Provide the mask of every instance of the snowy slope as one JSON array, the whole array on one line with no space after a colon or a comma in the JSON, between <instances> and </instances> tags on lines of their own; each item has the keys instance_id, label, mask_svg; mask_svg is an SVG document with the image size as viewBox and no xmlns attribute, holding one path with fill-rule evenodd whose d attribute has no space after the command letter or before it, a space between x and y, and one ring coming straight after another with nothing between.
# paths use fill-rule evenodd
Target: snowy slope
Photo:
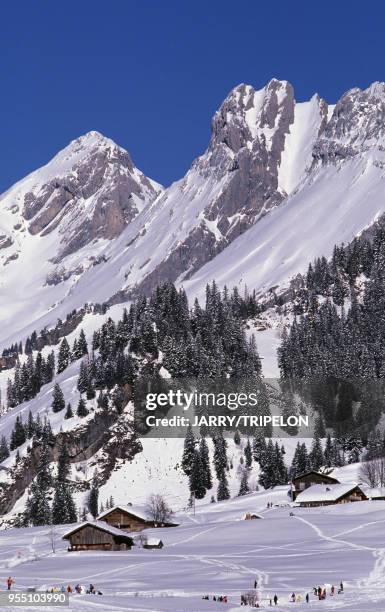
<instances>
[{"instance_id":1,"label":"snowy slope","mask_svg":"<svg viewBox=\"0 0 385 612\"><path fill-rule=\"evenodd\" d=\"M8 531L2 534L0 565L5 575L14 577L16 590L34 586L41 591L56 585L94 584L103 592L103 596L71 595L70 609L90 612L94 610L200 612L222 609L236 612L252 608L239 607L241 594L249 591L257 579L259 597L262 609L269 608L269 599L276 593L279 600L278 610L304 609L319 610L346 609L358 612L381 611L385 605L383 540L385 536L384 502L362 502L326 508L296 509L294 517L289 517L289 509L279 508L264 512L262 520L240 521L245 512L262 506L266 499L265 495L257 493L224 503L202 507L195 516L187 515L179 528L151 530L147 534L162 538L163 550L149 551L137 548L124 552L90 552L70 553L66 551L67 544L59 538L69 527L57 528L56 553L52 555L47 528L34 528ZM325 584L328 594L327 599L321 602L312 595L312 586ZM341 578L344 582L344 593L330 597L330 585L339 585ZM228 595L228 604L212 602L213 595ZM288 602L292 591L301 595L302 602L294 604ZM304 602L305 593L310 593L310 605ZM201 600L204 594L210 594L210 601Z\"/></svg>"},{"instance_id":2,"label":"snowy slope","mask_svg":"<svg viewBox=\"0 0 385 612\"><path fill-rule=\"evenodd\" d=\"M335 244L348 242L378 219L385 211L385 173L382 167L385 157L382 151L351 159L338 166L321 166L283 206L273 211L231 244L226 249L183 284L189 295L203 296L205 285L215 278L219 285L238 286L246 285L251 290L265 291L276 285L285 285L299 272L304 272L311 261L317 256L330 256Z\"/></svg>"},{"instance_id":3,"label":"snowy slope","mask_svg":"<svg viewBox=\"0 0 385 612\"><path fill-rule=\"evenodd\" d=\"M51 324L71 310L75 303L78 308L87 301L98 301L91 293L78 294L75 300L71 302L77 281L89 269L104 262L104 250L162 189L159 185L148 179L134 166L127 152L110 140L95 132L91 132L71 143L45 166L26 177L0 197L0 315L2 322L2 339L12 334L22 333L27 323L35 323L39 330L46 324L45 315Z\"/></svg>"},{"instance_id":4,"label":"snowy slope","mask_svg":"<svg viewBox=\"0 0 385 612\"><path fill-rule=\"evenodd\" d=\"M384 196L385 158L384 152L385 136L384 124L385 106L385 83L374 83L367 90L352 89L343 96L337 104L312 149L313 161L309 170L295 190L280 207L272 211L197 272L184 285L191 295L202 295L205 284L215 278L220 285L244 285L262 292L276 285L286 286L292 277L305 270L309 262L321 255L329 257L335 244L350 241L385 212ZM282 160L281 182L290 185L291 176L298 176L296 169L296 155L305 154L309 147L299 128L300 123L294 122ZM312 117L311 103L306 107L297 109ZM292 165L288 164L285 155L291 160Z\"/></svg>"}]
</instances>

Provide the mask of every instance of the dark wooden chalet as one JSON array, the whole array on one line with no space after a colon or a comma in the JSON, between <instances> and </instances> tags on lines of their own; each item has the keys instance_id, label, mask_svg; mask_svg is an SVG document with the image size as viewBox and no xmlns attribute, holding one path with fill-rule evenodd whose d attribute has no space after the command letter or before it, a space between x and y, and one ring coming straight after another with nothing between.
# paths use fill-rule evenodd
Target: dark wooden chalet
<instances>
[{"instance_id":1,"label":"dark wooden chalet","mask_svg":"<svg viewBox=\"0 0 385 612\"><path fill-rule=\"evenodd\" d=\"M161 527L172 527L177 525L169 522L165 523L157 523L148 518L145 509L139 507L119 505L107 510L98 516L98 520L104 521L110 525L125 531L136 532L142 531L143 529Z\"/></svg>"},{"instance_id":2,"label":"dark wooden chalet","mask_svg":"<svg viewBox=\"0 0 385 612\"><path fill-rule=\"evenodd\" d=\"M99 521L93 522L85 522L77 526L73 529L63 535L63 539L68 540L70 544L68 551L91 550L130 550L134 543L132 538L128 534L121 530L111 526L104 522Z\"/></svg>"},{"instance_id":3,"label":"dark wooden chalet","mask_svg":"<svg viewBox=\"0 0 385 612\"><path fill-rule=\"evenodd\" d=\"M337 484L340 482L338 480L326 474L313 471L309 471L298 476L292 479L292 500L295 501L298 495L310 487L317 484Z\"/></svg>"}]
</instances>

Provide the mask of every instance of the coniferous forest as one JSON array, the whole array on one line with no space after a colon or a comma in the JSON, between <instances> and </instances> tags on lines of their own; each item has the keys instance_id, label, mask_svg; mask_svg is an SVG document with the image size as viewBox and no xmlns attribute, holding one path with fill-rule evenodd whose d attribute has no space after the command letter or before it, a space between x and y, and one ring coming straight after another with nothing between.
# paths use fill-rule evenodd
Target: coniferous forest
<instances>
[{"instance_id":1,"label":"coniferous forest","mask_svg":"<svg viewBox=\"0 0 385 612\"><path fill-rule=\"evenodd\" d=\"M326 426L334 428L337 434L349 432L359 432L366 439L368 433L377 424L384 409L385 345L385 227L379 223L372 235L358 238L348 245L336 246L329 262L323 257L310 264L307 273L299 287L293 289L290 297L294 305L294 319L288 332L284 334L279 353L279 365L282 378L287 381L306 398L324 419Z\"/></svg>"}]
</instances>

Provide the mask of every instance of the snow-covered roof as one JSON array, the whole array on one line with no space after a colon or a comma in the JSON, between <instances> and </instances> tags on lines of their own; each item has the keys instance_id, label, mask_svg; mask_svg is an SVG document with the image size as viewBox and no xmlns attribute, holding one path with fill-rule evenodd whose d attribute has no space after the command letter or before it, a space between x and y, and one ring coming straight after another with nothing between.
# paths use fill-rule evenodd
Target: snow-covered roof
<instances>
[{"instance_id":1,"label":"snow-covered roof","mask_svg":"<svg viewBox=\"0 0 385 612\"><path fill-rule=\"evenodd\" d=\"M97 517L98 520L102 519L112 512L118 510L126 512L134 516L147 522L151 520L148 516L145 507L141 506L125 505L117 505L112 508L106 510Z\"/></svg>"},{"instance_id":2,"label":"snow-covered roof","mask_svg":"<svg viewBox=\"0 0 385 612\"><path fill-rule=\"evenodd\" d=\"M363 489L367 497L372 499L379 498L385 498L385 488L383 487L369 488L365 487Z\"/></svg>"},{"instance_id":3,"label":"snow-covered roof","mask_svg":"<svg viewBox=\"0 0 385 612\"><path fill-rule=\"evenodd\" d=\"M254 512L247 511L242 517L244 520L248 518L246 517L256 517L260 519L264 518L263 517L261 514Z\"/></svg>"},{"instance_id":4,"label":"snow-covered roof","mask_svg":"<svg viewBox=\"0 0 385 612\"><path fill-rule=\"evenodd\" d=\"M150 546L158 546L164 542L158 538L147 538L145 544L145 545Z\"/></svg>"},{"instance_id":5,"label":"snow-covered roof","mask_svg":"<svg viewBox=\"0 0 385 612\"><path fill-rule=\"evenodd\" d=\"M350 483L340 483L338 484L319 484L313 485L306 489L297 496L295 501L299 503L307 502L328 501L336 501L356 488L358 485Z\"/></svg>"},{"instance_id":6,"label":"snow-covered roof","mask_svg":"<svg viewBox=\"0 0 385 612\"><path fill-rule=\"evenodd\" d=\"M113 535L119 536L130 537L126 531L117 528L109 525L104 521L94 520L96 521L86 521L82 523L77 525L69 531L63 535L63 539L67 539L70 535L86 526L91 526L100 529Z\"/></svg>"}]
</instances>

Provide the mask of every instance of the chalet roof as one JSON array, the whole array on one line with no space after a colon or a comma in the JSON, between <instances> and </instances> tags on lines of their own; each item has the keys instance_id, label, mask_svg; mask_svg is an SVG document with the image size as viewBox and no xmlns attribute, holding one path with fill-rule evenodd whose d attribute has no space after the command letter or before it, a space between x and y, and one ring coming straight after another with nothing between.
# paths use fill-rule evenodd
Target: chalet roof
<instances>
[{"instance_id":1,"label":"chalet roof","mask_svg":"<svg viewBox=\"0 0 385 612\"><path fill-rule=\"evenodd\" d=\"M128 538L128 539L132 540L132 537L125 531L109 525L104 521L94 520L96 521L86 521L78 525L69 531L65 533L62 537L63 539L67 539L74 533L87 526L90 526L101 530L116 536Z\"/></svg>"},{"instance_id":2,"label":"chalet roof","mask_svg":"<svg viewBox=\"0 0 385 612\"><path fill-rule=\"evenodd\" d=\"M355 489L358 488L362 491L358 485L350 483L346 484L337 483L339 484L315 484L306 489L297 496L295 501L299 503L320 502L325 502L327 501L331 502L336 501L348 494Z\"/></svg>"},{"instance_id":3,"label":"chalet roof","mask_svg":"<svg viewBox=\"0 0 385 612\"><path fill-rule=\"evenodd\" d=\"M112 508L106 510L97 517L97 521L98 520L102 519L112 512L118 510L126 512L142 520L147 522L151 522L151 519L149 518L145 508L143 506L123 505L117 505Z\"/></svg>"},{"instance_id":4,"label":"chalet roof","mask_svg":"<svg viewBox=\"0 0 385 612\"><path fill-rule=\"evenodd\" d=\"M314 470L309 471L301 474L292 479L293 483L304 478L304 477L312 475L316 475L321 477L327 480L331 483L337 484L340 482L335 478L334 478L328 474L320 472L318 472Z\"/></svg>"},{"instance_id":5,"label":"chalet roof","mask_svg":"<svg viewBox=\"0 0 385 612\"><path fill-rule=\"evenodd\" d=\"M374 499L379 498L384 498L385 496L385 488L381 487L371 488L363 487L363 490L368 498Z\"/></svg>"}]
</instances>

